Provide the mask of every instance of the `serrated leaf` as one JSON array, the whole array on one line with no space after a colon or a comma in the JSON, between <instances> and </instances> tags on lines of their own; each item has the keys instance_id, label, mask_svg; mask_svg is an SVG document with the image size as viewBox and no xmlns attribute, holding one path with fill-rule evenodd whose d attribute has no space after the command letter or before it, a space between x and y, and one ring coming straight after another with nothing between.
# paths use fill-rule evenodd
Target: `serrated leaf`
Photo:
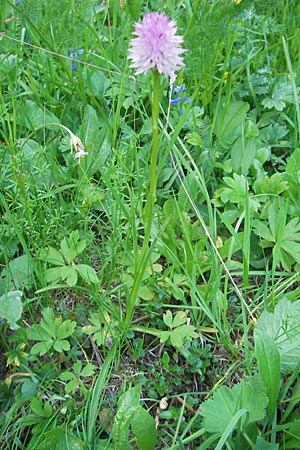
<instances>
[{"instance_id":1,"label":"serrated leaf","mask_svg":"<svg viewBox=\"0 0 300 450\"><path fill-rule=\"evenodd\" d=\"M53 336L53 333L41 325L37 324L34 324L26 330L27 338L30 339L38 341L44 341L51 340Z\"/></svg>"},{"instance_id":2,"label":"serrated leaf","mask_svg":"<svg viewBox=\"0 0 300 450\"><path fill-rule=\"evenodd\" d=\"M162 331L159 336L160 336L160 341L161 343L165 342L170 338L171 332L169 331Z\"/></svg>"},{"instance_id":3,"label":"serrated leaf","mask_svg":"<svg viewBox=\"0 0 300 450\"><path fill-rule=\"evenodd\" d=\"M74 331L76 326L76 322L68 319L61 323L58 328L57 331L56 335L57 339L64 339L72 335Z\"/></svg>"},{"instance_id":4,"label":"serrated leaf","mask_svg":"<svg viewBox=\"0 0 300 450\"><path fill-rule=\"evenodd\" d=\"M48 353L48 351L51 349L53 342L51 341L47 342L39 342L33 345L33 346L30 351L31 354L34 355L38 354L42 356Z\"/></svg>"},{"instance_id":5,"label":"serrated leaf","mask_svg":"<svg viewBox=\"0 0 300 450\"><path fill-rule=\"evenodd\" d=\"M184 311L178 311L175 315L173 321L172 328L175 328L185 323L187 319L186 314Z\"/></svg>"},{"instance_id":6,"label":"serrated leaf","mask_svg":"<svg viewBox=\"0 0 300 450\"><path fill-rule=\"evenodd\" d=\"M69 341L62 339L64 340L59 340L54 342L53 344L53 348L58 352L69 351L70 349L70 345Z\"/></svg>"},{"instance_id":7,"label":"serrated leaf","mask_svg":"<svg viewBox=\"0 0 300 450\"><path fill-rule=\"evenodd\" d=\"M225 430L235 415L239 410L244 409L248 411L248 414L241 419L242 424L255 422L264 418L266 405L267 405L267 398L262 392L255 392L252 386L243 380L243 381L234 386L231 390L225 386L216 389L213 398L206 401L201 405L201 413L204 417L204 426L206 430L212 433L216 432L222 434Z\"/></svg>"},{"instance_id":8,"label":"serrated leaf","mask_svg":"<svg viewBox=\"0 0 300 450\"><path fill-rule=\"evenodd\" d=\"M175 333L180 336L184 342L185 340L189 341L193 339L198 337L198 335L195 331L196 329L194 326L185 324L175 328L172 332L172 334L176 334Z\"/></svg>"},{"instance_id":9,"label":"serrated leaf","mask_svg":"<svg viewBox=\"0 0 300 450\"><path fill-rule=\"evenodd\" d=\"M61 251L65 259L68 263L69 264L71 264L74 260L84 249L86 245L86 244L85 240L83 240L79 241L79 234L78 230L76 230L72 232L68 238L64 238L61 242Z\"/></svg>"},{"instance_id":10,"label":"serrated leaf","mask_svg":"<svg viewBox=\"0 0 300 450\"><path fill-rule=\"evenodd\" d=\"M89 363L85 365L81 371L80 374L81 377L89 377L94 375L95 371L96 368L94 364Z\"/></svg>"},{"instance_id":11,"label":"serrated leaf","mask_svg":"<svg viewBox=\"0 0 300 450\"><path fill-rule=\"evenodd\" d=\"M68 382L65 386L65 392L68 394L76 390L79 386L79 382L77 378L74 378L74 379Z\"/></svg>"},{"instance_id":12,"label":"serrated leaf","mask_svg":"<svg viewBox=\"0 0 300 450\"><path fill-rule=\"evenodd\" d=\"M280 355L281 365L281 373L284 374L291 372L296 368L300 360L300 324L299 320L300 314L300 300L290 302L287 298L283 297L275 307L274 312L270 312L264 311L259 318L256 325L256 329L266 333L276 344Z\"/></svg>"},{"instance_id":13,"label":"serrated leaf","mask_svg":"<svg viewBox=\"0 0 300 450\"><path fill-rule=\"evenodd\" d=\"M72 380L76 378L76 375L74 373L66 371L61 374L60 373L59 379L63 381L68 381Z\"/></svg>"},{"instance_id":14,"label":"serrated leaf","mask_svg":"<svg viewBox=\"0 0 300 450\"><path fill-rule=\"evenodd\" d=\"M273 235L267 225L263 222L259 220L254 220L253 222L253 226L255 234L269 242L275 242L275 239Z\"/></svg>"}]
</instances>

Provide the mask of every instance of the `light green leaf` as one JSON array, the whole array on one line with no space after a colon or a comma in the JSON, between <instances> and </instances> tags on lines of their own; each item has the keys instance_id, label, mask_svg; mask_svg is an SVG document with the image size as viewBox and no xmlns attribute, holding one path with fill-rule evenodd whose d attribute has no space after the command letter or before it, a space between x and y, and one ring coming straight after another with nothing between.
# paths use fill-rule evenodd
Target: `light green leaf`
<instances>
[{"instance_id":1,"label":"light green leaf","mask_svg":"<svg viewBox=\"0 0 300 450\"><path fill-rule=\"evenodd\" d=\"M72 335L74 331L76 326L76 322L74 321L69 320L65 320L58 327L56 335L57 339L64 339Z\"/></svg>"},{"instance_id":2,"label":"light green leaf","mask_svg":"<svg viewBox=\"0 0 300 450\"><path fill-rule=\"evenodd\" d=\"M43 249L40 251L39 258L44 261L56 266L61 266L65 265L65 262L61 253L53 247L49 246L47 249Z\"/></svg>"},{"instance_id":3,"label":"light green leaf","mask_svg":"<svg viewBox=\"0 0 300 450\"><path fill-rule=\"evenodd\" d=\"M279 446L279 444L273 443L268 443L265 439L258 435L255 446L253 449L254 450L278 450ZM285 447L286 449L290 447Z\"/></svg>"},{"instance_id":4,"label":"light green leaf","mask_svg":"<svg viewBox=\"0 0 300 450\"><path fill-rule=\"evenodd\" d=\"M54 342L53 347L57 352L69 351L70 349L70 345L69 341L65 340L59 340Z\"/></svg>"},{"instance_id":5,"label":"light green leaf","mask_svg":"<svg viewBox=\"0 0 300 450\"><path fill-rule=\"evenodd\" d=\"M253 220L253 226L255 234L269 242L275 242L275 239L273 235L267 225L263 222L259 220Z\"/></svg>"},{"instance_id":6,"label":"light green leaf","mask_svg":"<svg viewBox=\"0 0 300 450\"><path fill-rule=\"evenodd\" d=\"M165 342L170 338L171 334L171 332L169 331L162 331L159 336L160 336L160 341L161 343Z\"/></svg>"},{"instance_id":7,"label":"light green leaf","mask_svg":"<svg viewBox=\"0 0 300 450\"><path fill-rule=\"evenodd\" d=\"M132 418L134 414L136 414L139 408L140 390L140 386L135 386L124 393L120 398L118 402L118 409L115 418L113 427L112 432L113 439L117 450L130 450L131 448L129 444L129 426Z\"/></svg>"},{"instance_id":8,"label":"light green leaf","mask_svg":"<svg viewBox=\"0 0 300 450\"><path fill-rule=\"evenodd\" d=\"M44 341L51 340L53 336L53 332L51 330L49 331L46 327L39 324L34 324L26 330L27 338L30 339L40 341ZM43 321L40 322L43 323Z\"/></svg>"},{"instance_id":9,"label":"light green leaf","mask_svg":"<svg viewBox=\"0 0 300 450\"><path fill-rule=\"evenodd\" d=\"M52 283L55 284L59 282L62 278L61 273L61 267L54 267L56 268L52 268L46 269L45 274L45 276L47 283L52 284Z\"/></svg>"},{"instance_id":10,"label":"light green leaf","mask_svg":"<svg viewBox=\"0 0 300 450\"><path fill-rule=\"evenodd\" d=\"M72 380L76 378L76 375L74 373L66 371L61 374L60 373L59 379L63 381L68 381Z\"/></svg>"},{"instance_id":11,"label":"light green leaf","mask_svg":"<svg viewBox=\"0 0 300 450\"><path fill-rule=\"evenodd\" d=\"M268 335L275 343L280 354L281 368L281 373L284 374L289 373L295 369L299 363L300 359L300 324L299 320L300 314L300 299L293 302L289 301L287 298L283 297L275 307L274 312L270 312L264 311L259 318L256 325L256 329Z\"/></svg>"},{"instance_id":12,"label":"light green leaf","mask_svg":"<svg viewBox=\"0 0 300 450\"><path fill-rule=\"evenodd\" d=\"M185 312L183 311L178 311L175 315L174 319L173 320L172 328L175 328L181 325L186 323L187 317Z\"/></svg>"},{"instance_id":13,"label":"light green leaf","mask_svg":"<svg viewBox=\"0 0 300 450\"><path fill-rule=\"evenodd\" d=\"M30 288L32 285L33 275L33 271L31 263L27 255L23 255L16 258L9 262L8 267L3 269L1 273L0 280L1 286L2 284L5 286L5 290L18 290L22 288Z\"/></svg>"},{"instance_id":14,"label":"light green leaf","mask_svg":"<svg viewBox=\"0 0 300 450\"><path fill-rule=\"evenodd\" d=\"M280 368L280 356L277 348L272 338L263 331L256 328L254 333L255 349L259 372L266 389L266 393L269 401L268 403L269 417L271 423L272 421L276 410L281 379Z\"/></svg>"},{"instance_id":15,"label":"light green leaf","mask_svg":"<svg viewBox=\"0 0 300 450\"><path fill-rule=\"evenodd\" d=\"M8 292L0 297L0 319L4 319L8 322L10 329L14 330L18 328L17 322L21 317L23 310L23 306L21 300L22 295L23 295L21 291L12 291Z\"/></svg>"},{"instance_id":16,"label":"light green leaf","mask_svg":"<svg viewBox=\"0 0 300 450\"><path fill-rule=\"evenodd\" d=\"M96 271L91 267L87 265L83 264L79 264L73 267L76 269L76 270L87 283L92 284L90 283L94 284L99 283L99 279L98 279Z\"/></svg>"},{"instance_id":17,"label":"light green leaf","mask_svg":"<svg viewBox=\"0 0 300 450\"><path fill-rule=\"evenodd\" d=\"M69 432L64 428L59 427L47 432L43 436L43 443L38 446L37 450L71 450L69 449L76 450L88 450L87 445L73 434Z\"/></svg>"},{"instance_id":18,"label":"light green leaf","mask_svg":"<svg viewBox=\"0 0 300 450\"><path fill-rule=\"evenodd\" d=\"M140 450L154 450L157 439L157 433L155 421L153 417L140 405L137 409L136 413L132 416L131 421L131 428L134 435L137 441L137 445Z\"/></svg>"},{"instance_id":19,"label":"light green leaf","mask_svg":"<svg viewBox=\"0 0 300 450\"><path fill-rule=\"evenodd\" d=\"M235 136L234 134L244 121L247 113L249 109L249 104L241 101L236 101L230 103L224 107L219 109L216 122L216 134L218 139L225 145L232 141Z\"/></svg>"},{"instance_id":20,"label":"light green leaf","mask_svg":"<svg viewBox=\"0 0 300 450\"><path fill-rule=\"evenodd\" d=\"M168 326L167 327L171 329L173 326L173 316L170 310L167 310L166 313L163 314L163 319L164 323Z\"/></svg>"},{"instance_id":21,"label":"light green leaf","mask_svg":"<svg viewBox=\"0 0 300 450\"><path fill-rule=\"evenodd\" d=\"M43 355L47 354L50 349L51 349L53 342L54 341L45 341L43 342L39 342L33 345L33 346L30 351L31 354L34 355L38 354L42 356Z\"/></svg>"},{"instance_id":22,"label":"light green leaf","mask_svg":"<svg viewBox=\"0 0 300 450\"><path fill-rule=\"evenodd\" d=\"M94 375L95 371L96 368L94 364L90 363L87 363L81 371L80 374L81 377L89 377Z\"/></svg>"},{"instance_id":23,"label":"light green leaf","mask_svg":"<svg viewBox=\"0 0 300 450\"><path fill-rule=\"evenodd\" d=\"M261 392L255 392L251 384L246 382L244 380L236 385L231 390L225 386L216 389L213 398L205 401L201 406L201 413L204 417L204 426L206 430L212 433L217 432L221 434L225 431L230 422L236 413L241 409L246 409L249 413L240 420L242 424L255 422L264 418L266 405L267 405L267 397Z\"/></svg>"},{"instance_id":24,"label":"light green leaf","mask_svg":"<svg viewBox=\"0 0 300 450\"><path fill-rule=\"evenodd\" d=\"M46 108L41 109L37 104L30 100L27 100L24 106L24 117L27 128L31 130L42 126L48 123L59 123L58 118L54 114L47 111Z\"/></svg>"},{"instance_id":25,"label":"light green leaf","mask_svg":"<svg viewBox=\"0 0 300 450\"><path fill-rule=\"evenodd\" d=\"M68 382L65 386L65 392L68 394L76 390L79 386L79 382L77 378L74 378L74 379Z\"/></svg>"}]
</instances>

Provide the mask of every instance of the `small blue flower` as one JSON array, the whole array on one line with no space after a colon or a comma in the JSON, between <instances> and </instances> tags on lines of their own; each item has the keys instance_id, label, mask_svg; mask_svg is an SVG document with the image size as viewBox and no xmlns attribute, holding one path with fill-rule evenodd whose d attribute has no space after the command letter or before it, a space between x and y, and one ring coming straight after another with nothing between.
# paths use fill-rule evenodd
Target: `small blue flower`
<instances>
[{"instance_id":1,"label":"small blue flower","mask_svg":"<svg viewBox=\"0 0 300 450\"><path fill-rule=\"evenodd\" d=\"M21 0L15 0L16 5L17 4L20 4L21 2Z\"/></svg>"},{"instance_id":2,"label":"small blue flower","mask_svg":"<svg viewBox=\"0 0 300 450\"><path fill-rule=\"evenodd\" d=\"M171 99L170 103L172 104L170 105L177 105L183 103L189 103L191 102L191 98L189 97L183 97L182 95L178 95L177 97ZM172 89L172 93L180 94L184 92L186 92L186 88L184 86L180 85L176 86L175 85ZM184 109L182 108L181 107L180 114L181 116L184 112Z\"/></svg>"},{"instance_id":3,"label":"small blue flower","mask_svg":"<svg viewBox=\"0 0 300 450\"><path fill-rule=\"evenodd\" d=\"M77 59L75 55L76 52L73 48L69 48L68 50L69 54L69 58L71 58L73 60L71 66L72 70L75 71L77 70L77 67L75 61L80 61L81 63L82 59L81 58ZM78 49L77 52L78 55L82 55L84 52L85 51L81 48L82 49Z\"/></svg>"},{"instance_id":4,"label":"small blue flower","mask_svg":"<svg viewBox=\"0 0 300 450\"><path fill-rule=\"evenodd\" d=\"M174 86L172 90L173 93L181 93L186 91L186 88L184 86L180 85L176 86Z\"/></svg>"}]
</instances>

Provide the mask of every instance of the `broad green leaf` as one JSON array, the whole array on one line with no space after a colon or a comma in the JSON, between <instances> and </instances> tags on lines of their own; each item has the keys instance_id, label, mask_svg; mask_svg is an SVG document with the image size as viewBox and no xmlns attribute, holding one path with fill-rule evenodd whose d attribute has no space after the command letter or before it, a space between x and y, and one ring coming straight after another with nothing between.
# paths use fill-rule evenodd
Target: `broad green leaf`
<instances>
[{"instance_id":1,"label":"broad green leaf","mask_svg":"<svg viewBox=\"0 0 300 450\"><path fill-rule=\"evenodd\" d=\"M4 284L5 289L12 290L18 290L22 288L29 288L32 286L33 276L33 271L31 263L27 255L23 255L16 258L9 262L8 267L3 269L1 273L0 280L1 284Z\"/></svg>"},{"instance_id":2,"label":"broad green leaf","mask_svg":"<svg viewBox=\"0 0 300 450\"><path fill-rule=\"evenodd\" d=\"M43 443L38 446L37 450L71 450L69 449L76 450L88 450L87 445L73 434L69 432L64 428L59 427L47 432L43 436Z\"/></svg>"},{"instance_id":3,"label":"broad green leaf","mask_svg":"<svg viewBox=\"0 0 300 450\"><path fill-rule=\"evenodd\" d=\"M32 412L38 416L43 417L49 417L52 413L52 408L50 403L48 402L45 403L43 407L43 403L39 399L35 397L31 399L30 406Z\"/></svg>"},{"instance_id":4,"label":"broad green leaf","mask_svg":"<svg viewBox=\"0 0 300 450\"><path fill-rule=\"evenodd\" d=\"M172 332L170 331L162 331L159 336L160 336L160 342L162 343L167 341L170 337Z\"/></svg>"},{"instance_id":5,"label":"broad green leaf","mask_svg":"<svg viewBox=\"0 0 300 450\"><path fill-rule=\"evenodd\" d=\"M288 183L287 182L284 178L283 174L275 172L270 178L267 176L261 181L260 186L261 193L278 195L288 189L289 189Z\"/></svg>"},{"instance_id":6,"label":"broad green leaf","mask_svg":"<svg viewBox=\"0 0 300 450\"><path fill-rule=\"evenodd\" d=\"M153 417L141 406L139 406L136 412L131 419L131 428L134 435L137 441L137 445L140 450L154 450L157 439L157 433L155 421Z\"/></svg>"},{"instance_id":7,"label":"broad green leaf","mask_svg":"<svg viewBox=\"0 0 300 450\"><path fill-rule=\"evenodd\" d=\"M269 401L268 402L269 418L272 423L272 421L276 410L281 379L280 368L280 356L277 348L272 338L261 330L256 328L254 333L255 349L259 372L266 389L266 393Z\"/></svg>"},{"instance_id":8,"label":"broad green leaf","mask_svg":"<svg viewBox=\"0 0 300 450\"><path fill-rule=\"evenodd\" d=\"M23 310L23 306L21 300L23 293L20 291L12 291L5 294L0 297L0 319L4 319L8 322L10 329L14 330L18 328L17 322L21 317Z\"/></svg>"},{"instance_id":9,"label":"broad green leaf","mask_svg":"<svg viewBox=\"0 0 300 450\"><path fill-rule=\"evenodd\" d=\"M281 364L281 373L284 374L292 372L297 366L300 360L300 324L299 320L300 314L300 299L293 302L289 301L287 298L283 297L275 307L274 312L270 312L264 311L259 318L256 325L256 329L268 335L275 343L279 351Z\"/></svg>"},{"instance_id":10,"label":"broad green leaf","mask_svg":"<svg viewBox=\"0 0 300 450\"><path fill-rule=\"evenodd\" d=\"M85 109L83 118L79 133L88 155L86 157L84 162L86 165L87 176L91 177L96 171L104 165L111 152L111 145L109 141L109 137L107 124L102 121L93 107L88 104Z\"/></svg>"},{"instance_id":11,"label":"broad green leaf","mask_svg":"<svg viewBox=\"0 0 300 450\"><path fill-rule=\"evenodd\" d=\"M140 389L140 385L130 389L123 394L120 398L118 402L118 409L116 414L112 431L112 436L117 450L130 450L131 448L129 444L129 427L132 417L136 414L139 409Z\"/></svg>"},{"instance_id":12,"label":"broad green leaf","mask_svg":"<svg viewBox=\"0 0 300 450\"><path fill-rule=\"evenodd\" d=\"M45 276L47 283L52 284L56 284L62 279L61 274L61 267L54 267L56 268L52 268L46 269L45 274Z\"/></svg>"},{"instance_id":13,"label":"broad green leaf","mask_svg":"<svg viewBox=\"0 0 300 450\"><path fill-rule=\"evenodd\" d=\"M64 266L65 262L63 257L61 253L53 247L50 246L46 249L42 249L40 252L39 257L44 261L56 266Z\"/></svg>"},{"instance_id":14,"label":"broad green leaf","mask_svg":"<svg viewBox=\"0 0 300 450\"><path fill-rule=\"evenodd\" d=\"M224 177L223 179L225 183L226 183L228 187L223 189L221 193L221 200L225 203L229 202L234 203L245 203L245 196L248 195L248 186L246 178L242 175L239 175L234 173L233 178L229 177Z\"/></svg>"},{"instance_id":15,"label":"broad green leaf","mask_svg":"<svg viewBox=\"0 0 300 450\"><path fill-rule=\"evenodd\" d=\"M95 69L91 69L87 71L87 78L88 76L86 87L86 92L90 95L94 96L103 97L106 91L110 84L110 81L100 69Z\"/></svg>"},{"instance_id":16,"label":"broad green leaf","mask_svg":"<svg viewBox=\"0 0 300 450\"><path fill-rule=\"evenodd\" d=\"M42 126L49 123L59 123L58 118L54 114L47 111L46 108L42 109L36 104L32 100L27 100L24 106L24 115L25 123L28 129L32 130Z\"/></svg>"},{"instance_id":17,"label":"broad green leaf","mask_svg":"<svg viewBox=\"0 0 300 450\"><path fill-rule=\"evenodd\" d=\"M265 439L258 435L255 446L253 449L254 450L278 450L279 446L279 444L273 443L268 443ZM289 447L285 447L286 449Z\"/></svg>"},{"instance_id":18,"label":"broad green leaf","mask_svg":"<svg viewBox=\"0 0 300 450\"><path fill-rule=\"evenodd\" d=\"M43 310L43 318L42 318L40 323L43 329L47 330L47 331L50 336L54 336L56 335L56 331L59 324L59 322L55 321L55 317L53 309L49 307L48 307Z\"/></svg>"},{"instance_id":19,"label":"broad green leaf","mask_svg":"<svg viewBox=\"0 0 300 450\"><path fill-rule=\"evenodd\" d=\"M61 278L62 280L66 280L67 285L70 286L75 286L77 283L78 278L77 273L74 266L65 266L60 269Z\"/></svg>"},{"instance_id":20,"label":"broad green leaf","mask_svg":"<svg viewBox=\"0 0 300 450\"><path fill-rule=\"evenodd\" d=\"M76 270L87 283L92 283L94 284L99 283L99 279L98 279L96 271L91 267L88 265L82 264L78 264L73 267L76 269Z\"/></svg>"},{"instance_id":21,"label":"broad green leaf","mask_svg":"<svg viewBox=\"0 0 300 450\"><path fill-rule=\"evenodd\" d=\"M230 422L236 413L241 409L246 409L249 413L241 419L242 424L246 423L251 423L263 419L265 414L265 410L267 403L267 397L261 392L255 392L251 384L243 380L243 381L233 387L231 390L225 386L219 387L215 392L213 398L205 401L201 406L201 413L204 417L204 426L206 430L212 433L217 432L221 434L225 431Z\"/></svg>"},{"instance_id":22,"label":"broad green leaf","mask_svg":"<svg viewBox=\"0 0 300 450\"><path fill-rule=\"evenodd\" d=\"M261 221L256 219L257 220L253 220L253 226L255 233L256 234L260 237L264 239L269 242L275 242L275 239L272 233L268 227L265 223Z\"/></svg>"},{"instance_id":23,"label":"broad green leaf","mask_svg":"<svg viewBox=\"0 0 300 450\"><path fill-rule=\"evenodd\" d=\"M257 145L256 138L252 137L239 137L235 142L232 147L231 154L231 160L232 168L234 172L238 172L244 175L247 175L250 167L255 159L257 149Z\"/></svg>"},{"instance_id":24,"label":"broad green leaf","mask_svg":"<svg viewBox=\"0 0 300 450\"><path fill-rule=\"evenodd\" d=\"M235 101L237 102L232 102L228 105L220 109L217 116L216 127L216 133L217 137L222 143L226 145L227 143L232 141L235 136L234 134L237 130L237 128L241 126L245 119L250 106L249 104L241 101Z\"/></svg>"},{"instance_id":25,"label":"broad green leaf","mask_svg":"<svg viewBox=\"0 0 300 450\"><path fill-rule=\"evenodd\" d=\"M27 401L31 399L36 395L37 389L37 383L36 383L30 379L26 379L22 384L21 388L22 400L26 400Z\"/></svg>"}]
</instances>

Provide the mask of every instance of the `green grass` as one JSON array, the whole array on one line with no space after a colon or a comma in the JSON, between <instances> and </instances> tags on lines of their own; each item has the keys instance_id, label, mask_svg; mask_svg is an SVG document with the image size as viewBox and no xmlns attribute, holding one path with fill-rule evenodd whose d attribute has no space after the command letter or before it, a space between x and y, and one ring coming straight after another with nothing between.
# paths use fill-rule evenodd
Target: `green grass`
<instances>
[{"instance_id":1,"label":"green grass","mask_svg":"<svg viewBox=\"0 0 300 450\"><path fill-rule=\"evenodd\" d=\"M4 449L117 449L220 449L299 448L300 438L297 405L299 398L299 330L293 318L298 314L300 250L299 201L300 166L299 59L299 6L297 0L255 1L210 0L83 1L3 1L0 12L0 298L0 447ZM134 76L126 57L134 22L149 10L163 12L178 22L178 33L184 36L185 66L175 83L187 88L179 105L169 105L170 87L166 78L160 84L158 158L155 174L151 168L153 83L151 75ZM151 230L145 207L152 174L157 178ZM67 128L81 140L88 155L75 161ZM264 385L270 366L280 381L279 392ZM274 335L280 309L286 300L291 311ZM55 318L47 328L44 319L49 307ZM276 410L274 418L268 416L267 396ZM265 333L262 346L257 330L263 322ZM147 432L156 440L155 445L147 443ZM265 323L266 311L274 315Z\"/></svg>"}]
</instances>

